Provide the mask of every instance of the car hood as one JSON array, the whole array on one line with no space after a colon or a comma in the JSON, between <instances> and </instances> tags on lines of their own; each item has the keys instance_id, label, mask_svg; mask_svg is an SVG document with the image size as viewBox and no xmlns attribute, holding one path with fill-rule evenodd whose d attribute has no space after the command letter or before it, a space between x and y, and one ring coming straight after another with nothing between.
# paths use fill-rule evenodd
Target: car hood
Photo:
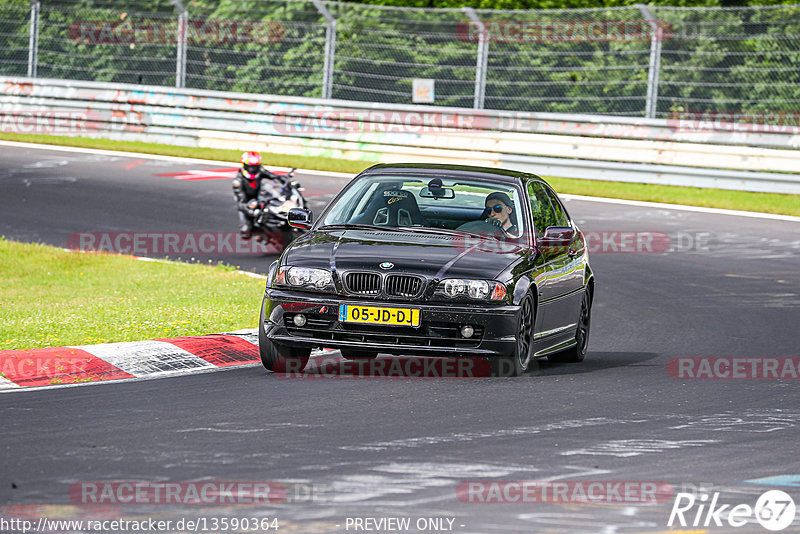
<instances>
[{"instance_id":1,"label":"car hood","mask_svg":"<svg viewBox=\"0 0 800 534\"><path fill-rule=\"evenodd\" d=\"M348 230L311 232L295 241L284 254L283 264L335 270L341 272L352 270L381 271L380 264L386 262L392 263L391 272L420 274L430 278L462 277L493 279L519 258L524 249L489 238L485 239L466 236L372 230Z\"/></svg>"}]
</instances>

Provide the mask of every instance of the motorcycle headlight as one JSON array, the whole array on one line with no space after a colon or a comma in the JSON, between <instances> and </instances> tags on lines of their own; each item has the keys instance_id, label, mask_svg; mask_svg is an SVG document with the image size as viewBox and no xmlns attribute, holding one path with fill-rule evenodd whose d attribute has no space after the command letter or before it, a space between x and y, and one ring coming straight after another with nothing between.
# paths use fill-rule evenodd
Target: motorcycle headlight
<instances>
[{"instance_id":1,"label":"motorcycle headlight","mask_svg":"<svg viewBox=\"0 0 800 534\"><path fill-rule=\"evenodd\" d=\"M292 287L320 290L333 290L334 286L331 272L327 270L292 266L283 266L279 268L276 278L276 285L284 285Z\"/></svg>"},{"instance_id":2,"label":"motorcycle headlight","mask_svg":"<svg viewBox=\"0 0 800 534\"><path fill-rule=\"evenodd\" d=\"M460 279L445 279L440 282L436 292L449 298L456 298L460 297L478 300L485 300L500 301L505 300L507 294L505 286L501 282L482 280Z\"/></svg>"}]
</instances>

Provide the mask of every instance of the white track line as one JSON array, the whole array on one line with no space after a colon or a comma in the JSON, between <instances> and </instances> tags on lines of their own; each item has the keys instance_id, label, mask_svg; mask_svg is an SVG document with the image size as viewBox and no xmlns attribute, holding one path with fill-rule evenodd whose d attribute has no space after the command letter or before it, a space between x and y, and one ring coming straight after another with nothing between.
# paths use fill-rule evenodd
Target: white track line
<instances>
[{"instance_id":1,"label":"white track line","mask_svg":"<svg viewBox=\"0 0 800 534\"><path fill-rule=\"evenodd\" d=\"M176 265L206 265L202 263L193 263L169 260L161 258L156 258L136 256L128 256L136 260L146 262L160 263ZM249 271L235 270L234 272L241 275L253 278L266 280L268 276ZM72 252L90 254L96 252L90 251L86 251L78 249L74 249L60 248L60 250L67 252ZM119 254L125 256L125 254Z\"/></svg>"},{"instance_id":2,"label":"white track line","mask_svg":"<svg viewBox=\"0 0 800 534\"><path fill-rule=\"evenodd\" d=\"M7 390L12 390L19 389L22 387L17 384L13 382L2 376L0 376L0 391Z\"/></svg>"},{"instance_id":3,"label":"white track line","mask_svg":"<svg viewBox=\"0 0 800 534\"><path fill-rule=\"evenodd\" d=\"M170 264L181 265L205 265L201 263L192 263L169 260L159 258L155 258L136 256L131 256L135 259L140 261ZM253 278L266 280L268 276L257 273L248 271L236 270L235 273L245 276ZM66 251L71 249L62 249Z\"/></svg>"},{"instance_id":4,"label":"white track line","mask_svg":"<svg viewBox=\"0 0 800 534\"><path fill-rule=\"evenodd\" d=\"M703 207L641 201L608 198L604 197L597 197L569 194L558 194L561 198L584 201L616 204L650 208L667 209L722 215L779 220L795 222L800 222L800 217L767 213L742 211ZM800 202L800 195L798 195L798 202Z\"/></svg>"},{"instance_id":5,"label":"white track line","mask_svg":"<svg viewBox=\"0 0 800 534\"><path fill-rule=\"evenodd\" d=\"M0 140L0 146L48 150L54 150L66 152L93 154L115 156L138 159L146 159L177 162L180 163L192 163L212 165L238 166L238 162L232 161L224 161L172 156L123 151L119 151L52 145L6 141ZM305 174L311 173L323 176L346 178L350 179L357 173L344 173L328 171L297 169L298 172ZM271 169L290 171L289 167L268 166Z\"/></svg>"},{"instance_id":6,"label":"white track line","mask_svg":"<svg viewBox=\"0 0 800 534\"><path fill-rule=\"evenodd\" d=\"M778 220L794 222L800 222L800 217L765 213L692 206L628 200L567 194L561 194L559 196L569 199L634 206L697 212L701 213ZM83 153L109 155L132 158L215 165L235 165L235 162L210 160L118 151L26 143L7 141L0 140L0 146L4 146ZM344 178L352 178L355 173L343 173L305 169L298 169L299 173ZM289 168L281 167L272 167L281 170L289 170Z\"/></svg>"}]
</instances>

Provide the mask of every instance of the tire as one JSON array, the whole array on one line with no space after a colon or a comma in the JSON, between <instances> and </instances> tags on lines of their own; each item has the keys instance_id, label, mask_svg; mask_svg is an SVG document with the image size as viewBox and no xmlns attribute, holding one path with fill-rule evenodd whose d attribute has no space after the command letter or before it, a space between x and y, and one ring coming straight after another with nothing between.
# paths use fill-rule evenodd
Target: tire
<instances>
[{"instance_id":1,"label":"tire","mask_svg":"<svg viewBox=\"0 0 800 534\"><path fill-rule=\"evenodd\" d=\"M350 360L374 359L378 357L378 353L369 351L365 351L352 349L340 349L343 358Z\"/></svg>"},{"instance_id":2,"label":"tire","mask_svg":"<svg viewBox=\"0 0 800 534\"><path fill-rule=\"evenodd\" d=\"M491 363L492 376L501 377L518 377L525 373L531 360L535 317L535 311L533 300L530 295L526 295L520 305L520 310L517 318L516 343L511 354L492 358Z\"/></svg>"},{"instance_id":3,"label":"tire","mask_svg":"<svg viewBox=\"0 0 800 534\"><path fill-rule=\"evenodd\" d=\"M310 357L311 348L293 347L279 345L275 343L267 337L263 330L264 321L263 304L258 327L259 350L262 363L266 369L275 373L301 373L305 367Z\"/></svg>"},{"instance_id":4,"label":"tire","mask_svg":"<svg viewBox=\"0 0 800 534\"><path fill-rule=\"evenodd\" d=\"M576 345L570 349L548 356L548 361L568 363L578 363L583 361L587 351L589 334L590 332L592 296L590 290L587 288L584 293L575 337Z\"/></svg>"}]
</instances>

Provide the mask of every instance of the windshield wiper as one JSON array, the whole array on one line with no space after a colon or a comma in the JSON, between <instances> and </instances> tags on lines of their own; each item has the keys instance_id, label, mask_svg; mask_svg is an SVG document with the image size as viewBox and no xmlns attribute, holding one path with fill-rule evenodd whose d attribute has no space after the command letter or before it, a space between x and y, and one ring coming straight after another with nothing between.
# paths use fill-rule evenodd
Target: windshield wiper
<instances>
[{"instance_id":1,"label":"windshield wiper","mask_svg":"<svg viewBox=\"0 0 800 534\"><path fill-rule=\"evenodd\" d=\"M489 234L482 234L468 231L442 228L426 227L398 227L410 231L416 231L426 233L444 234L454 236L461 236L466 235L481 238L488 238L497 239L497 237Z\"/></svg>"},{"instance_id":2,"label":"windshield wiper","mask_svg":"<svg viewBox=\"0 0 800 534\"><path fill-rule=\"evenodd\" d=\"M344 224L333 224L320 226L319 229L338 230L358 229L400 232L406 232L407 230L391 226L383 226L364 224L342 223Z\"/></svg>"},{"instance_id":3,"label":"windshield wiper","mask_svg":"<svg viewBox=\"0 0 800 534\"><path fill-rule=\"evenodd\" d=\"M498 239L498 237L490 234L485 234L461 230L457 230L431 227L411 227L405 226L401 227L372 225L366 224L344 223L340 224L333 224L320 226L319 230L350 230L355 229L385 231L404 233L415 233L442 234L454 236L462 236L466 235L472 237Z\"/></svg>"}]
</instances>

